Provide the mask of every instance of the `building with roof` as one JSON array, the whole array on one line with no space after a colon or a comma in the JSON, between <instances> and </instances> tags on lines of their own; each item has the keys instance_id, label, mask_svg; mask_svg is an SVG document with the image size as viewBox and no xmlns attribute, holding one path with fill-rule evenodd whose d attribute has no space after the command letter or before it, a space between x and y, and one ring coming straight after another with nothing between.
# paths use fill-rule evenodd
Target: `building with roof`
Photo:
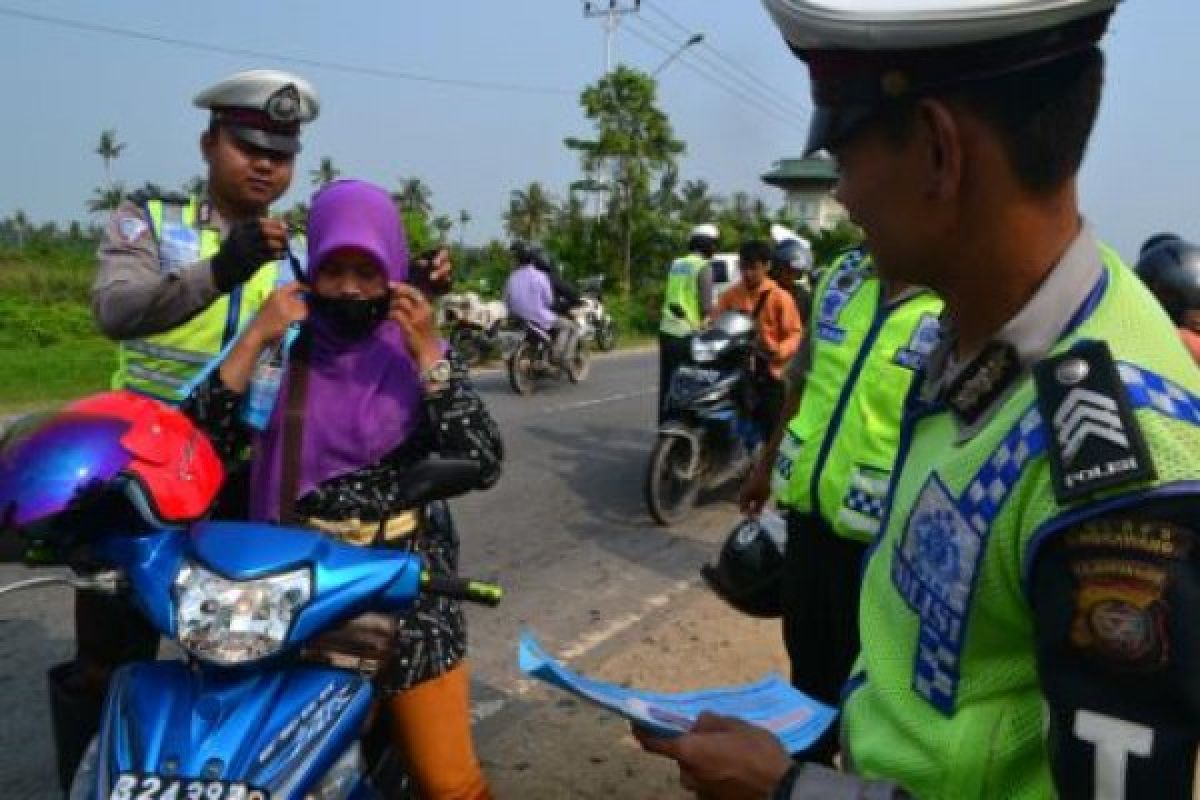
<instances>
[{"instance_id":1,"label":"building with roof","mask_svg":"<svg viewBox=\"0 0 1200 800\"><path fill-rule=\"evenodd\" d=\"M760 177L765 183L785 191L784 205L789 215L801 225L815 231L831 228L847 218L846 210L834 199L832 192L837 180L836 164L831 158L819 154L808 158L784 159L775 162L771 170Z\"/></svg>"}]
</instances>

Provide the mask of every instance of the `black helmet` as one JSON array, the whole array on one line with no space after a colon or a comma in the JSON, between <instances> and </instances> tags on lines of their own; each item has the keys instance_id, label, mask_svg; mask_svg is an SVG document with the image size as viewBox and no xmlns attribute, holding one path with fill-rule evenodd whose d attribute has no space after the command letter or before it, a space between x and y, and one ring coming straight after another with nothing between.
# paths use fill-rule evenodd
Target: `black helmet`
<instances>
[{"instance_id":1,"label":"black helmet","mask_svg":"<svg viewBox=\"0 0 1200 800\"><path fill-rule=\"evenodd\" d=\"M518 265L524 265L531 262L531 247L527 242L518 239L513 241L510 245L509 250L511 256Z\"/></svg>"},{"instance_id":2,"label":"black helmet","mask_svg":"<svg viewBox=\"0 0 1200 800\"><path fill-rule=\"evenodd\" d=\"M544 246L537 242L533 242L528 245L528 255L530 263L537 267L544 272L553 272L555 269L552 259Z\"/></svg>"},{"instance_id":3,"label":"black helmet","mask_svg":"<svg viewBox=\"0 0 1200 800\"><path fill-rule=\"evenodd\" d=\"M1200 310L1200 247L1176 237L1161 241L1144 252L1136 265L1137 274L1155 295L1175 324L1180 326L1185 312L1189 310Z\"/></svg>"},{"instance_id":4,"label":"black helmet","mask_svg":"<svg viewBox=\"0 0 1200 800\"><path fill-rule=\"evenodd\" d=\"M1147 238L1142 244L1139 251L1139 259L1152 249L1163 243L1175 241L1182 241L1182 237L1177 234L1168 232L1161 232L1153 235Z\"/></svg>"},{"instance_id":5,"label":"black helmet","mask_svg":"<svg viewBox=\"0 0 1200 800\"><path fill-rule=\"evenodd\" d=\"M811 248L799 239L785 239L776 245L771 258L773 267L789 267L798 273L804 274L809 272L812 267L812 257Z\"/></svg>"},{"instance_id":6,"label":"black helmet","mask_svg":"<svg viewBox=\"0 0 1200 800\"><path fill-rule=\"evenodd\" d=\"M766 511L757 518L745 518L738 523L724 542L716 565L706 564L701 569L701 575L713 591L735 609L752 616L766 618L782 616L780 597L786 536L786 523L777 513Z\"/></svg>"}]
</instances>

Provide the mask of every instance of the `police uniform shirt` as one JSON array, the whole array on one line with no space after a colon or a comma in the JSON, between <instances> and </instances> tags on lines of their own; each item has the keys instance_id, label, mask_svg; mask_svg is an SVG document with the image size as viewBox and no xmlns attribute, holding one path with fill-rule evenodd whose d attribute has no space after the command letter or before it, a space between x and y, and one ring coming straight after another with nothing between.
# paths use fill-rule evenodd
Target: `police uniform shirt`
<instances>
[{"instance_id":1,"label":"police uniform shirt","mask_svg":"<svg viewBox=\"0 0 1200 800\"><path fill-rule=\"evenodd\" d=\"M965 441L981 429L1024 374L1053 348L1077 313L1096 289L1104 270L1096 239L1085 224L1076 238L1024 307L979 350L961 357L955 351L958 339L952 320L943 314L939 344L930 356L920 391L925 402L942 397L955 409L961 432L960 441Z\"/></svg>"},{"instance_id":2,"label":"police uniform shirt","mask_svg":"<svg viewBox=\"0 0 1200 800\"><path fill-rule=\"evenodd\" d=\"M221 294L214 285L209 258L178 265L164 265L146 210L127 200L114 212L107 225L97 254L98 268L91 295L93 313L102 331L111 338L121 340L133 339L169 330L181 324L213 303ZM229 225L216 210L206 204L202 211L204 227L217 230L223 240L229 232Z\"/></svg>"}]
</instances>

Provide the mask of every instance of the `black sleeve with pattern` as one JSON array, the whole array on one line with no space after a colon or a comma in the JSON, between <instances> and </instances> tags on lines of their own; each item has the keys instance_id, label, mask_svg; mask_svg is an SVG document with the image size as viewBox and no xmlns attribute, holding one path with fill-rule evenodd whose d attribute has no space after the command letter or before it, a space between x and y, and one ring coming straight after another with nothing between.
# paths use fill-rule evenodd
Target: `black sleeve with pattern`
<instances>
[{"instance_id":1,"label":"black sleeve with pattern","mask_svg":"<svg viewBox=\"0 0 1200 800\"><path fill-rule=\"evenodd\" d=\"M225 385L221 379L219 370L214 370L207 380L201 383L179 407L209 438L227 469L243 461L246 448L251 444L251 431L242 421L240 416L243 394L234 391Z\"/></svg>"},{"instance_id":2,"label":"black sleeve with pattern","mask_svg":"<svg viewBox=\"0 0 1200 800\"><path fill-rule=\"evenodd\" d=\"M466 365L454 350L449 350L447 357L452 366L452 376L448 387L426 398L426 411L432 424L435 452L445 457L470 459L478 462L481 468L479 488L491 487L499 479L504 455L502 439L497 425L470 381Z\"/></svg>"},{"instance_id":3,"label":"black sleeve with pattern","mask_svg":"<svg viewBox=\"0 0 1200 800\"><path fill-rule=\"evenodd\" d=\"M1062 797L1120 797L1190 798L1197 789L1197 748L1200 743L1200 562L1200 538L1195 527L1200 505L1196 497L1146 500L1139 507L1094 518L1056 534L1038 550L1030 587L1040 677L1047 704L1049 719L1047 747L1058 792Z\"/></svg>"}]
</instances>

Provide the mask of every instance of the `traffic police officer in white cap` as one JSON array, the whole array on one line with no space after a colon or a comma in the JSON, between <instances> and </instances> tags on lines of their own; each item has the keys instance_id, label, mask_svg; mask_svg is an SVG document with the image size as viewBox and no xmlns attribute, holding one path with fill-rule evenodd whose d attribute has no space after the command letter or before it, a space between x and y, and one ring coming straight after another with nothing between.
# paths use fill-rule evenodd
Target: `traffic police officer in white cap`
<instances>
[{"instance_id":1,"label":"traffic police officer in white cap","mask_svg":"<svg viewBox=\"0 0 1200 800\"><path fill-rule=\"evenodd\" d=\"M1194 798L1200 773L1200 375L1161 308L1111 249L1099 243L1078 211L1076 178L1100 103L1104 60L1098 45L1118 0L764 0L790 47L809 66L816 108L807 149L829 149L839 160L838 197L864 231L881 275L937 290L946 302L939 343L909 395L884 518L864 568L860 613L861 654L842 695L843 773L792 763L771 734L727 718L704 716L692 733L669 741L641 735L644 747L677 760L684 782L707 797Z\"/></svg>"},{"instance_id":2,"label":"traffic police officer in white cap","mask_svg":"<svg viewBox=\"0 0 1200 800\"><path fill-rule=\"evenodd\" d=\"M94 314L103 332L121 342L115 387L132 389L170 402L181 399L179 389L246 324L290 267L281 262L289 245L285 222L268 216L268 209L290 186L301 125L317 117L319 103L313 87L302 78L275 70L254 70L235 74L198 94L194 105L211 111L211 123L201 138L201 152L208 165L206 197L134 197L121 205L111 217L98 253L98 272L92 296ZM77 658L49 670L51 710L60 779L66 792L76 766L99 723L101 705L111 670L125 662L155 658L159 635L124 599L79 591L76 601ZM239 491L224 492L236 507Z\"/></svg>"},{"instance_id":3,"label":"traffic police officer in white cap","mask_svg":"<svg viewBox=\"0 0 1200 800\"><path fill-rule=\"evenodd\" d=\"M211 112L210 123L199 144L208 168L206 197L134 197L117 209L107 228L98 255L98 272L92 295L93 312L103 332L121 342L119 367L113 383L166 400L179 400L179 389L243 327L276 284L289 235L283 219L268 217L269 207L291 184L301 125L316 118L320 105L315 91L306 80L282 71L261 69L238 73L197 94L193 104Z\"/></svg>"}]
</instances>

